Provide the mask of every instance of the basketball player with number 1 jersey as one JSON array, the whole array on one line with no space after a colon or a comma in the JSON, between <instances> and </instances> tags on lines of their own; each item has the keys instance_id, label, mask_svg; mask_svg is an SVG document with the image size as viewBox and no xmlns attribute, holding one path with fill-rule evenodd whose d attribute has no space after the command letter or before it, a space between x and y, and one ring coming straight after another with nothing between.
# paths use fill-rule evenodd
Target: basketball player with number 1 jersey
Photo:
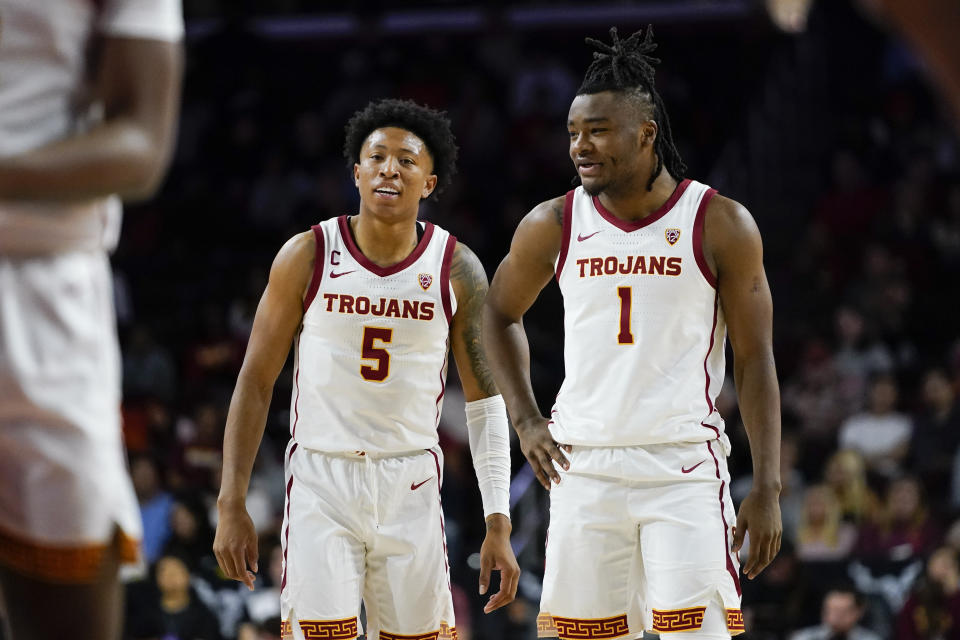
<instances>
[{"instance_id":1,"label":"basketball player with number 1 jersey","mask_svg":"<svg viewBox=\"0 0 960 640\"><path fill-rule=\"evenodd\" d=\"M543 638L640 638L645 630L678 637L727 639L744 631L738 554L745 533L750 533L750 552L742 571L752 579L771 561L780 546L779 481L779 398L771 347L771 301L763 269L760 236L747 210L701 183L683 177L686 169L673 143L669 120L653 82L652 29L621 41L612 29L613 44L589 40L598 50L568 114L569 151L583 185L534 209L518 226L509 253L495 275L486 306L485 341L498 385L503 392L524 453L551 498L545 573L537 633ZM548 420L533 402L522 317L552 276L557 278L564 299L565 377ZM724 379L726 333L730 332L741 411L751 444L755 485L736 515L730 497L726 460L731 445L715 403Z\"/></svg>"},{"instance_id":2,"label":"basketball player with number 1 jersey","mask_svg":"<svg viewBox=\"0 0 960 640\"><path fill-rule=\"evenodd\" d=\"M282 536L284 562L281 589L282 636L304 640L315 638L351 640L364 632L359 618L361 602L366 606L366 637L386 640L405 638L440 640L457 638L440 499L443 464L437 430L444 393L448 351L452 348L464 390L470 442L488 531L481 550L480 594L487 592L493 568L501 572L500 588L485 605L488 613L511 602L516 592L519 570L510 545L508 428L505 406L493 383L480 344L480 316L488 281L475 254L439 226L416 221L420 201L450 183L456 150L449 122L442 114L407 101L382 100L357 113L348 123L345 150L360 196L360 214L329 219L290 240L277 256L258 312L227 420L215 553L225 574L252 587L257 564L257 537L243 503L274 383L293 343L295 361L291 405L291 437L286 456L286 505Z\"/></svg>"}]
</instances>

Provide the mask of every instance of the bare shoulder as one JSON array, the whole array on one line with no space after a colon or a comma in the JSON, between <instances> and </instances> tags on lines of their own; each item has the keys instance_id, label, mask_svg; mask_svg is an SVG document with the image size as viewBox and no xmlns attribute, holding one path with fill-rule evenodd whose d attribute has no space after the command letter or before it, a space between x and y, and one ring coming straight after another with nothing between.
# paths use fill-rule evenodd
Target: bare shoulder
<instances>
[{"instance_id":1,"label":"bare shoulder","mask_svg":"<svg viewBox=\"0 0 960 640\"><path fill-rule=\"evenodd\" d=\"M556 227L559 230L562 226L565 201L565 196L560 196L540 203L533 208L521 221L520 226L531 226L548 229Z\"/></svg>"},{"instance_id":2,"label":"bare shoulder","mask_svg":"<svg viewBox=\"0 0 960 640\"><path fill-rule=\"evenodd\" d=\"M704 224L704 232L707 242L714 245L753 239L759 240L760 236L759 229L751 213L741 204L734 200L718 194L712 198L708 204Z\"/></svg>"},{"instance_id":3,"label":"bare shoulder","mask_svg":"<svg viewBox=\"0 0 960 640\"><path fill-rule=\"evenodd\" d=\"M273 284L281 286L287 284L304 290L308 285L313 272L314 263L316 256L316 240L312 230L296 234L287 241L278 252L271 268L270 279Z\"/></svg>"},{"instance_id":4,"label":"bare shoulder","mask_svg":"<svg viewBox=\"0 0 960 640\"><path fill-rule=\"evenodd\" d=\"M465 290L471 290L481 286L485 289L488 281L485 270L481 262L474 252L465 244L458 241L452 258L451 269L451 281L456 289L461 288Z\"/></svg>"}]
</instances>

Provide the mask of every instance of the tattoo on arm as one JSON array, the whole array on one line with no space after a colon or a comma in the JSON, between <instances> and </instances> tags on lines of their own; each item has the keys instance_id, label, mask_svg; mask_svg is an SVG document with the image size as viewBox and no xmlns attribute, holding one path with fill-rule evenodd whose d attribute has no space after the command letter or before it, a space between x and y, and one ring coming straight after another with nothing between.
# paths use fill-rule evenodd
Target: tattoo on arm
<instances>
[{"instance_id":1,"label":"tattoo on arm","mask_svg":"<svg viewBox=\"0 0 960 640\"><path fill-rule=\"evenodd\" d=\"M481 342L481 332L482 310L488 287L487 277L483 267L476 255L464 245L458 243L451 265L451 282L459 283L461 294L458 298L458 314L463 313L464 320L461 337L465 345L472 372L482 391L490 396L498 395L498 391L484 353Z\"/></svg>"},{"instance_id":2,"label":"tattoo on arm","mask_svg":"<svg viewBox=\"0 0 960 640\"><path fill-rule=\"evenodd\" d=\"M554 214L556 221L556 223L562 227L563 223L564 203L564 199L559 199L550 206Z\"/></svg>"}]
</instances>

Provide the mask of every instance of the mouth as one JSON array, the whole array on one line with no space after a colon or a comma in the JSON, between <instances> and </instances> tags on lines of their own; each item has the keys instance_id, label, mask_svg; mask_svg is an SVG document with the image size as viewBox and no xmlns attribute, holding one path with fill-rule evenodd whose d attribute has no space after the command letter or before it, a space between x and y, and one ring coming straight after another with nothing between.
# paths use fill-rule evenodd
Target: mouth
<instances>
[{"instance_id":1,"label":"mouth","mask_svg":"<svg viewBox=\"0 0 960 640\"><path fill-rule=\"evenodd\" d=\"M602 166L602 163L586 161L577 161L577 168L578 172L581 177L588 176L594 176L598 174Z\"/></svg>"},{"instance_id":2,"label":"mouth","mask_svg":"<svg viewBox=\"0 0 960 640\"><path fill-rule=\"evenodd\" d=\"M381 187L374 190L375 197L379 199L390 200L397 199L400 194L399 190L392 187Z\"/></svg>"}]
</instances>

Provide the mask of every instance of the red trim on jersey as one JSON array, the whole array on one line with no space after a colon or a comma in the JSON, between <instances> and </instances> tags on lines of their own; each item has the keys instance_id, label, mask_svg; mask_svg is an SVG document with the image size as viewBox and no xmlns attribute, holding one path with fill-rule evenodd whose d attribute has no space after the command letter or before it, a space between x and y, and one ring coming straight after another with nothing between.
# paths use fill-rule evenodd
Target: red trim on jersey
<instances>
[{"instance_id":1,"label":"red trim on jersey","mask_svg":"<svg viewBox=\"0 0 960 640\"><path fill-rule=\"evenodd\" d=\"M707 440L708 449L715 463L716 476L721 482L719 494L721 517L724 527L725 553L727 570L733 579L738 596L742 595L740 582L738 574L731 557L732 554L729 539L729 529L725 515L724 497L725 481L722 480L719 468L719 462L712 448L711 442Z\"/></svg>"},{"instance_id":2,"label":"red trim on jersey","mask_svg":"<svg viewBox=\"0 0 960 640\"><path fill-rule=\"evenodd\" d=\"M630 232L643 228L655 222L667 214L673 207L686 190L690 183L690 179L683 179L677 186L667 201L656 210L644 218L637 220L623 220L617 217L603 206L598 196L593 196L592 201L598 213L606 220L623 231Z\"/></svg>"},{"instance_id":3,"label":"red trim on jersey","mask_svg":"<svg viewBox=\"0 0 960 640\"><path fill-rule=\"evenodd\" d=\"M311 227L314 233L316 244L313 274L303 304L304 313L305 313L316 296L322 279L325 260L325 247L322 227L318 224Z\"/></svg>"},{"instance_id":4,"label":"red trim on jersey","mask_svg":"<svg viewBox=\"0 0 960 640\"><path fill-rule=\"evenodd\" d=\"M291 524L290 517L290 498L293 481L293 476L292 471L286 487L286 503L287 526L284 535L285 541L283 551L283 557L284 561L281 584L281 593L285 587L287 578L287 553L289 546L289 532ZM289 467L292 456L298 445L296 441L292 446L289 453L287 463Z\"/></svg>"},{"instance_id":5,"label":"red trim on jersey","mask_svg":"<svg viewBox=\"0 0 960 640\"><path fill-rule=\"evenodd\" d=\"M295 437L295 432L298 421L299 382L300 357L299 350L302 328L300 334L297 335L296 342L296 359L295 382L296 395L294 401L294 408L295 418L291 430L291 437Z\"/></svg>"},{"instance_id":6,"label":"red trim on jersey","mask_svg":"<svg viewBox=\"0 0 960 640\"><path fill-rule=\"evenodd\" d=\"M719 307L718 300L718 293L715 291L713 320L711 325L710 342L709 347L704 359L705 387L705 396L711 416L715 409L710 393L710 383L711 381L708 369L708 361L713 349L715 341L715 336L718 318L718 311ZM701 422L702 426L713 430L716 434L717 439L721 438L719 430L716 426L706 424Z\"/></svg>"},{"instance_id":7,"label":"red trim on jersey","mask_svg":"<svg viewBox=\"0 0 960 640\"><path fill-rule=\"evenodd\" d=\"M574 196L574 190L569 190L565 197L562 221L562 240L556 270L556 277L559 283L559 281L568 252L572 230L572 211Z\"/></svg>"},{"instance_id":8,"label":"red trim on jersey","mask_svg":"<svg viewBox=\"0 0 960 640\"><path fill-rule=\"evenodd\" d=\"M440 522L444 556L444 560L448 581L448 588L450 588L452 594L452 586L450 583L450 579L448 555L446 541L445 526L442 507L442 502L440 494L441 484L441 469L437 453L431 449L426 450L434 457L437 474L437 479L438 501L440 501Z\"/></svg>"},{"instance_id":9,"label":"red trim on jersey","mask_svg":"<svg viewBox=\"0 0 960 640\"><path fill-rule=\"evenodd\" d=\"M694 255L697 263L703 276L710 285L715 288L717 287L717 278L711 271L705 257L703 249L703 235L705 216L708 203L717 192L714 188L709 188L702 197L696 213L693 229L693 235L692 239Z\"/></svg>"},{"instance_id":10,"label":"red trim on jersey","mask_svg":"<svg viewBox=\"0 0 960 640\"><path fill-rule=\"evenodd\" d=\"M391 266L383 267L375 264L364 255L355 242L348 223L347 216L343 215L338 218L338 225L342 239L348 250L360 266L378 276L383 277L395 274L413 264L425 251L432 237L434 230L434 225L429 222L425 222L424 234L411 254L401 261Z\"/></svg>"},{"instance_id":11,"label":"red trim on jersey","mask_svg":"<svg viewBox=\"0 0 960 640\"><path fill-rule=\"evenodd\" d=\"M449 340L448 338L444 354L444 360L439 375L441 386L440 392L437 397L435 402L436 408L435 426L439 426L441 412L440 408L440 404L445 392L445 374L447 367L447 361L449 350Z\"/></svg>"},{"instance_id":12,"label":"red trim on jersey","mask_svg":"<svg viewBox=\"0 0 960 640\"><path fill-rule=\"evenodd\" d=\"M446 244L442 260L440 279L441 293L441 301L448 324L451 322L453 313L450 295L450 275L453 256L456 247L457 241L456 237L450 234Z\"/></svg>"}]
</instances>

